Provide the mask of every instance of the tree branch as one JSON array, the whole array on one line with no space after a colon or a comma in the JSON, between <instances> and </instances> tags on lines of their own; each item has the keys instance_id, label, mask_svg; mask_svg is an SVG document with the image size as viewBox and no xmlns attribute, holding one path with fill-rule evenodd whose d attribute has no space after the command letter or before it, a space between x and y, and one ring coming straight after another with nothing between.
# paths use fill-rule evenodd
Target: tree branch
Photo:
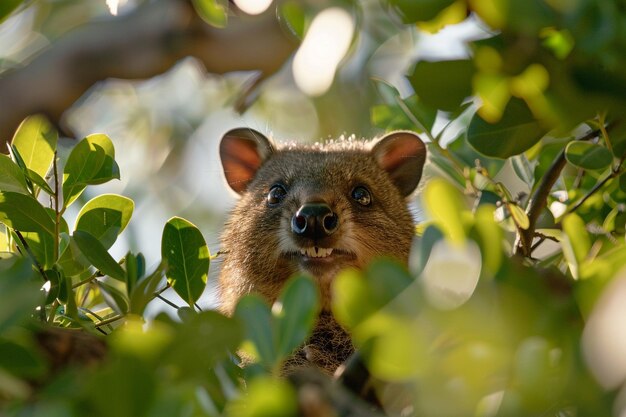
<instances>
[{"instance_id":1,"label":"tree branch","mask_svg":"<svg viewBox=\"0 0 626 417\"><path fill-rule=\"evenodd\" d=\"M271 10L257 17L232 16L227 27L223 29L213 28L200 19L189 2L185 0L155 0L144 4L128 15L89 24L72 31L37 56L24 67L0 75L0 146L0 151L6 152L6 145L22 120L30 114L43 113L57 126L61 126L61 115L95 83L108 78L143 79L161 74L182 58L192 56L203 62L209 72L221 74L232 71L259 70L264 78L278 71L298 45L283 31Z\"/></svg>"},{"instance_id":2,"label":"tree branch","mask_svg":"<svg viewBox=\"0 0 626 417\"><path fill-rule=\"evenodd\" d=\"M530 257L532 252L532 242L535 235L536 223L541 213L546 206L548 197L551 191L566 163L565 154L565 148L559 154L543 177L539 185L529 200L526 211L529 221L529 227L526 229L518 229L518 233L514 245L515 254L520 254L526 257ZM601 132L600 128L589 132L576 140L581 141L585 141L597 137Z\"/></svg>"}]
</instances>

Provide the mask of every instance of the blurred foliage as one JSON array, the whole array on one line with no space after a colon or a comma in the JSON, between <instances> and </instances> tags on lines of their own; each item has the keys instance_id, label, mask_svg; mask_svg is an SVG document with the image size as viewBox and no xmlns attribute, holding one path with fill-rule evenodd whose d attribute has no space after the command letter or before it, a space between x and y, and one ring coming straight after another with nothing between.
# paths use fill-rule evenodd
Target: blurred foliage
<instances>
[{"instance_id":1,"label":"blurred foliage","mask_svg":"<svg viewBox=\"0 0 626 417\"><path fill-rule=\"evenodd\" d=\"M429 140L431 177L420 194L427 216L420 225L410 270L387 259L378 260L362 271L343 271L334 284L333 311L362 354L387 413L426 416L507 416L622 415L626 364L611 352L625 350L623 325L608 300L625 276L626 254L626 122L626 5L623 1L567 0L381 0L381 9L368 2L327 2L356 9L361 36L378 47L388 39L375 19L396 22L394 33L424 34L467 20L485 29L482 37L467 42L467 56L453 59L426 59L414 53L403 83L377 78L352 99L355 108L369 108L370 124L364 130L412 129ZM108 251L132 219L133 200L110 193L84 202L79 196L89 187L120 178L113 142L104 134L86 136L66 156L58 153L56 132L43 118L35 115L23 122L12 143L10 157L0 155L0 325L0 411L3 415L234 416L296 415L297 399L293 386L275 377L285 359L307 338L319 309L317 289L309 277L294 277L272 308L254 294L241 300L232 319L195 305L206 285L212 257L199 229L178 216L165 223L161 245L162 264L149 271L140 252L115 259ZM37 337L45 328L106 338L108 350L99 364L59 370ZM318 6L288 0L275 6L288 29L301 39ZM160 294L170 286L187 305L178 309L178 321L162 314L148 323L142 318L147 305L156 299L172 304ZM341 79L326 96L318 99L321 118L332 127L335 108L347 107ZM216 26L226 25L225 2L194 1L199 13ZM74 226L68 225L66 209L72 205L82 205ZM0 5L0 21L22 3L17 1ZM363 84L363 75L345 71L355 84ZM240 369L240 353L249 366Z\"/></svg>"}]
</instances>

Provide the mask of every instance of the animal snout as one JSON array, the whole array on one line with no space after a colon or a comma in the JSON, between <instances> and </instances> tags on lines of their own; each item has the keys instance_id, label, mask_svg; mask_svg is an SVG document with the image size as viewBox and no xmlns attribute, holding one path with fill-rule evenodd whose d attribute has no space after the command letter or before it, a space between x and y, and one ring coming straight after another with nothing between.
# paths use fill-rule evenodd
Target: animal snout
<instances>
[{"instance_id":1,"label":"animal snout","mask_svg":"<svg viewBox=\"0 0 626 417\"><path fill-rule=\"evenodd\" d=\"M292 218L291 224L291 228L294 234L302 237L314 239L320 239L329 236L337 230L339 221L337 216L332 210L328 204L324 203L306 203L300 207Z\"/></svg>"}]
</instances>

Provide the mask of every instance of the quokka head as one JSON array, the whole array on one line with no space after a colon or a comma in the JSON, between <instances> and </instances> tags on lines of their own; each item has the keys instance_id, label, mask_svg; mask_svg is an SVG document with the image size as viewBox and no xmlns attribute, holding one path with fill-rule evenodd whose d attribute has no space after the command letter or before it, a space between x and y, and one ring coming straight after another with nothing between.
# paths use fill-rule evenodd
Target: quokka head
<instances>
[{"instance_id":1,"label":"quokka head","mask_svg":"<svg viewBox=\"0 0 626 417\"><path fill-rule=\"evenodd\" d=\"M318 280L324 298L328 298L331 281L338 271L347 267L361 268L375 257L388 256L407 262L414 230L413 221L408 209L406 199L418 186L426 158L426 147L415 133L405 131L393 132L375 141L342 140L313 145L276 145L260 133L248 128L229 130L222 139L219 152L228 185L241 196L227 226L223 239L226 254L225 269L247 283L246 288L268 293L264 286L283 281L296 272L306 272Z\"/></svg>"}]
</instances>

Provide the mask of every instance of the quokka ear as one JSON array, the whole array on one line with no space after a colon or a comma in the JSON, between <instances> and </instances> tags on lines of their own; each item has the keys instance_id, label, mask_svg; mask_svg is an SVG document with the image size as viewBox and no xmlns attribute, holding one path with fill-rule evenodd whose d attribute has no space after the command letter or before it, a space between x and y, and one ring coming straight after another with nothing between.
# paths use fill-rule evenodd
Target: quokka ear
<instances>
[{"instance_id":1,"label":"quokka ear","mask_svg":"<svg viewBox=\"0 0 626 417\"><path fill-rule=\"evenodd\" d=\"M250 128L239 128L228 131L222 138L219 151L224 173L228 184L232 189L238 193L243 193L261 165L274 151L270 141L262 134Z\"/></svg>"},{"instance_id":2,"label":"quokka ear","mask_svg":"<svg viewBox=\"0 0 626 417\"><path fill-rule=\"evenodd\" d=\"M385 136L376 143L371 152L380 167L386 171L403 196L407 196L413 192L417 186L421 178L423 169L426 159L426 146L418 136L412 132L408 131L397 131L389 134Z\"/></svg>"}]
</instances>

